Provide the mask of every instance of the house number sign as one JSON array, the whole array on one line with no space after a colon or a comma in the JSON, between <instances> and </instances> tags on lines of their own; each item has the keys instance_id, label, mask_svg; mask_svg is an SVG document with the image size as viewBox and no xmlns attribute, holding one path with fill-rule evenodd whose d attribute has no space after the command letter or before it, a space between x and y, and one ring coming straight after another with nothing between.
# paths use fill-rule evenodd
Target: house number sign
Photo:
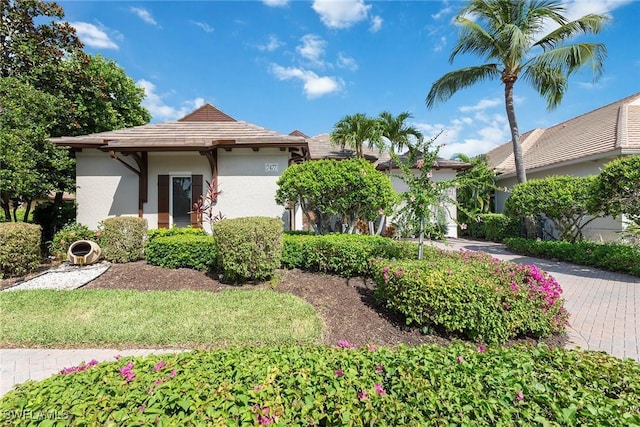
<instances>
[{"instance_id":1,"label":"house number sign","mask_svg":"<svg viewBox=\"0 0 640 427\"><path fill-rule=\"evenodd\" d=\"M279 164L277 163L265 163L265 172L277 172Z\"/></svg>"}]
</instances>

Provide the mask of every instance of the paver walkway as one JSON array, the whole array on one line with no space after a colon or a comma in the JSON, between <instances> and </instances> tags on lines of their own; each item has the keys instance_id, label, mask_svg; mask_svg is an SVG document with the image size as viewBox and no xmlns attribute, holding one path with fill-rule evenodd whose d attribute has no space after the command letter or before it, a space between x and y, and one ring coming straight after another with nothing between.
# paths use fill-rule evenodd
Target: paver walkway
<instances>
[{"instance_id":1,"label":"paver walkway","mask_svg":"<svg viewBox=\"0 0 640 427\"><path fill-rule=\"evenodd\" d=\"M535 264L552 274L564 290L565 306L570 314L569 347L578 346L585 349L607 352L617 357L627 357L640 361L640 278L571 264L515 255L506 251L503 245L489 242L470 241L461 239L449 239L446 248L456 250L463 249L487 252L497 258L524 264ZM29 380L41 380L65 368L95 359L99 361L114 360L116 355L125 356L167 352L172 350L151 349L137 350L89 349L60 350L50 349L0 349L0 396L4 394L16 384ZM446 247L438 242L437 246Z\"/></svg>"}]
</instances>

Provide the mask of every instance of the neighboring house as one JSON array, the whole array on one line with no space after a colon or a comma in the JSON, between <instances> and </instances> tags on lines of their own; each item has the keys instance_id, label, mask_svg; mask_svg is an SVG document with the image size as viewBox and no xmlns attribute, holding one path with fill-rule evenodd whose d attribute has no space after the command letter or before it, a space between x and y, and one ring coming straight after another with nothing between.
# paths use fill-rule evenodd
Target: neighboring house
<instances>
[{"instance_id":1,"label":"neighboring house","mask_svg":"<svg viewBox=\"0 0 640 427\"><path fill-rule=\"evenodd\" d=\"M308 138L309 148L309 155L311 160L328 159L342 160L355 157L355 151L351 149L342 149L331 144L330 139L330 134L324 133ZM456 171L470 167L469 164L457 161L437 158L438 166L433 168L433 181L443 181L455 179ZM390 170L391 160L388 152L381 152L374 148L370 148L365 145L363 149L365 158L376 165L376 169L392 175L401 173L397 167ZM447 228L447 237L457 238L457 214L456 205L447 201L442 207L443 216L442 220ZM401 193L408 190L406 185L399 177L391 176L392 185L396 192ZM456 196L455 187L451 187L446 197L450 200L455 200ZM307 136L299 131L294 131L290 135ZM406 160L404 153L399 159Z\"/></svg>"},{"instance_id":2,"label":"neighboring house","mask_svg":"<svg viewBox=\"0 0 640 427\"><path fill-rule=\"evenodd\" d=\"M77 221L94 229L102 219L115 216L139 216L147 219L150 228L197 225L196 215L190 213L193 205L206 191L206 182L216 180L222 192L215 207L215 213L221 212L225 217L264 216L282 218L287 229L302 228L302 216L298 209L294 212L275 204L276 181L289 164L308 160L308 145L305 137L284 135L247 122L236 120L208 103L179 120L81 136L52 138L54 144L73 148L76 158L76 181Z\"/></svg>"},{"instance_id":3,"label":"neighboring house","mask_svg":"<svg viewBox=\"0 0 640 427\"><path fill-rule=\"evenodd\" d=\"M535 129L520 136L528 179L537 179L552 175L562 175L585 176L598 174L603 165L616 158L627 155L640 154L640 92L628 97L546 129ZM512 143L508 142L488 152L487 157L489 165L498 173L496 183L498 187L508 189L516 185L515 166L512 151ZM584 237L597 240L616 240L625 226L624 218L613 218L609 217L595 220L588 225ZM497 191L495 200L496 212L504 211L504 204L509 195L509 191Z\"/></svg>"},{"instance_id":4,"label":"neighboring house","mask_svg":"<svg viewBox=\"0 0 640 427\"><path fill-rule=\"evenodd\" d=\"M436 213L447 228L446 236L452 238L458 238L457 208L454 202L456 199L456 189L452 185L445 196L445 201L437 208ZM472 166L468 163L455 160L451 160L438 157L435 165L432 170L433 175L432 180L436 182L447 181L455 180L457 171L467 169ZM391 179L394 190L399 193L408 191L408 186L399 177L393 176L401 173L400 169L395 166L393 160L389 159L376 164L376 168L381 171L391 174ZM407 152L399 156L399 160L405 164L407 160ZM418 174L418 169L413 167L414 174Z\"/></svg>"}]
</instances>

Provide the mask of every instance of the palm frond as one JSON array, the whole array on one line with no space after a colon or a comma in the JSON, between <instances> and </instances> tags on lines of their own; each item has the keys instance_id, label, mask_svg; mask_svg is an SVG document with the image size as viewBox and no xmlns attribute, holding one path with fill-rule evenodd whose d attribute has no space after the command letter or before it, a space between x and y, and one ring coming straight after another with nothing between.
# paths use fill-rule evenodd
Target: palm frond
<instances>
[{"instance_id":1,"label":"palm frond","mask_svg":"<svg viewBox=\"0 0 640 427\"><path fill-rule=\"evenodd\" d=\"M473 85L478 82L490 79L500 78L501 74L497 64L485 64L480 66L468 67L447 73L435 82L433 84L426 98L426 104L428 108L432 108L436 102L443 102L447 100L458 91L462 89Z\"/></svg>"},{"instance_id":2,"label":"palm frond","mask_svg":"<svg viewBox=\"0 0 640 427\"><path fill-rule=\"evenodd\" d=\"M579 35L590 34L598 34L603 28L606 22L610 20L608 16L593 14L589 14L570 22L566 23L543 37L534 44L534 46L539 46L546 50L553 48L563 41L573 38Z\"/></svg>"}]
</instances>

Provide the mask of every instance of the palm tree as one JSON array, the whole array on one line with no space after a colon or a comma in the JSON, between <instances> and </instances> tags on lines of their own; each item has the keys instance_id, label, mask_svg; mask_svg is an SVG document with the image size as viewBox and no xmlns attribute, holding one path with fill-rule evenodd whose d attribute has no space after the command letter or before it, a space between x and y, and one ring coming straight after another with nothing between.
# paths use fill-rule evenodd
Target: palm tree
<instances>
[{"instance_id":1,"label":"palm tree","mask_svg":"<svg viewBox=\"0 0 640 427\"><path fill-rule=\"evenodd\" d=\"M598 43L586 43L564 44L565 41L579 35L599 33L608 17L591 13L571 22L561 14L566 10L560 0L471 0L460 12L455 19L460 26L459 39L449 58L451 63L458 54L472 53L486 59L486 64L464 68L445 74L433 84L426 98L426 106L431 109L437 101L446 101L459 90L488 79L500 79L503 84L507 117L510 125L517 178L518 182L526 182L526 177L513 99L513 88L519 77L531 85L547 102L547 109L551 110L559 105L568 86L568 78L572 73L590 64L596 80L602 72L607 47ZM549 24L559 27L547 34L543 33Z\"/></svg>"},{"instance_id":2,"label":"palm tree","mask_svg":"<svg viewBox=\"0 0 640 427\"><path fill-rule=\"evenodd\" d=\"M331 143L339 146L343 149L347 146L351 148L356 152L356 156L360 158L364 158L363 145L367 140L370 148L375 146L381 149L382 139L381 129L377 120L369 117L365 114L359 113L352 115L346 115L339 121L335 125L330 137Z\"/></svg>"},{"instance_id":3,"label":"palm tree","mask_svg":"<svg viewBox=\"0 0 640 427\"><path fill-rule=\"evenodd\" d=\"M420 141L423 137L422 133L416 128L412 126L407 126L405 123L406 120L413 117L411 113L407 112L403 112L396 116L387 111L385 111L379 114L378 119L381 128L382 136L389 141L391 150L401 150L405 145L409 145L412 136Z\"/></svg>"}]
</instances>

